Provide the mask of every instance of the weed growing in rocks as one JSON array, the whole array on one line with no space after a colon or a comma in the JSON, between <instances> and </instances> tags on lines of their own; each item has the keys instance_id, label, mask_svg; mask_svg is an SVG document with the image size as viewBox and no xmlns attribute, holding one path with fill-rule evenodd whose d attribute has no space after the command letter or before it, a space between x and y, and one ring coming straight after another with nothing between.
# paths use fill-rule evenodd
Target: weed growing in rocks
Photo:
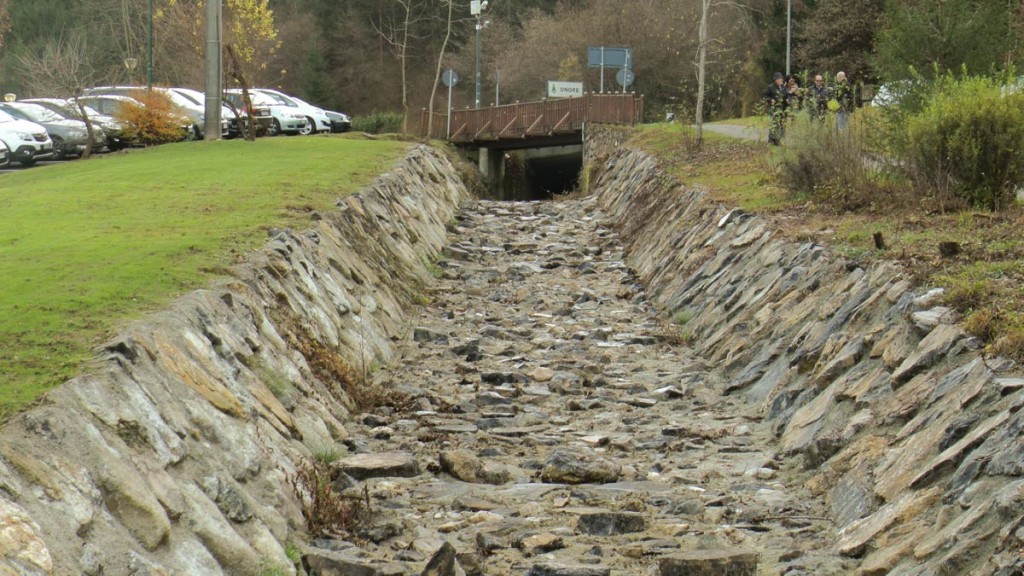
<instances>
[{"instance_id":1,"label":"weed growing in rocks","mask_svg":"<svg viewBox=\"0 0 1024 576\"><path fill-rule=\"evenodd\" d=\"M379 406L404 404L403 396L372 382L371 377L376 368L370 365L364 365L361 371L354 368L343 358L339 352L328 347L313 336L307 327L298 323L292 315L288 313L285 306L272 310L271 314L282 335L289 341L290 345L302 354L313 373L320 381L332 386L336 386L338 391L360 411L367 411ZM360 356L366 357L361 351Z\"/></svg>"},{"instance_id":2,"label":"weed growing in rocks","mask_svg":"<svg viewBox=\"0 0 1024 576\"><path fill-rule=\"evenodd\" d=\"M693 314L692 310L688 309L683 309L676 312L673 316L673 322L680 326L684 326L690 322L693 318Z\"/></svg>"},{"instance_id":3,"label":"weed growing in rocks","mask_svg":"<svg viewBox=\"0 0 1024 576\"><path fill-rule=\"evenodd\" d=\"M308 532L313 537L334 537L348 533L369 511L368 500L342 494L342 487L333 482L331 465L312 458L299 464L294 474L287 479L300 503Z\"/></svg>"},{"instance_id":4,"label":"weed growing in rocks","mask_svg":"<svg viewBox=\"0 0 1024 576\"><path fill-rule=\"evenodd\" d=\"M330 446L328 447L324 447L314 453L314 458L317 462L328 465L340 459L343 454L334 446Z\"/></svg>"}]
</instances>

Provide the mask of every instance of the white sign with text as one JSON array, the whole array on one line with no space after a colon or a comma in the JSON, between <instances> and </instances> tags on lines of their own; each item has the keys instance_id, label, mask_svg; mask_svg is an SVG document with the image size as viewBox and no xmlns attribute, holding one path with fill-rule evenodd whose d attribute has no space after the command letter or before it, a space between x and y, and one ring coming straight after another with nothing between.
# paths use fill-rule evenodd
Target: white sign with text
<instances>
[{"instance_id":1,"label":"white sign with text","mask_svg":"<svg viewBox=\"0 0 1024 576\"><path fill-rule=\"evenodd\" d=\"M582 82L548 81L548 97L553 98L558 98L581 97L584 95Z\"/></svg>"}]
</instances>

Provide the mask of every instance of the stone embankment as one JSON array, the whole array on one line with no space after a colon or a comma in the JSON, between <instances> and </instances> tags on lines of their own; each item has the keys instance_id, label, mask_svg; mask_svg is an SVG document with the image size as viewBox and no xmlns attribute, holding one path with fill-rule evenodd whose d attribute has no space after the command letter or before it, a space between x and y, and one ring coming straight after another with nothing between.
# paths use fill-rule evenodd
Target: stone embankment
<instances>
[{"instance_id":1,"label":"stone embankment","mask_svg":"<svg viewBox=\"0 0 1024 576\"><path fill-rule=\"evenodd\" d=\"M649 157L619 148L621 133L591 131L592 197L580 200L513 204L471 200L444 157L418 147L397 170L302 233L282 232L230 281L181 299L172 309L127 330L107 346L96 371L59 388L44 404L6 425L0 443L0 574L295 574L294 557L319 575L526 574L538 576L729 574L1020 574L1024 525L1023 379L1009 375L1010 363L982 356L975 341L955 327L955 313L934 305L935 294L915 291L894 266L851 262L818 245L779 242L767 221L710 203L660 172ZM372 515L347 539L305 539L304 518L287 479L313 458L334 459L335 483L368 501ZM347 391L364 377L389 391L386 406L355 416Z\"/></svg>"},{"instance_id":2,"label":"stone embankment","mask_svg":"<svg viewBox=\"0 0 1024 576\"><path fill-rule=\"evenodd\" d=\"M957 327L955 312L936 304L938 292L915 290L896 267L883 263L867 265L842 257L814 243L794 244L775 240L770 224L763 219L703 201L698 191L688 190L663 176L651 159L632 152L613 154L597 184L601 204L624 238L627 261L648 288L650 302L668 314L684 313L693 336L693 353L720 375L723 393L762 416L778 438L777 453L785 463L796 459L815 474L805 485L826 502L838 533L830 549L857 562L857 573L904 575L947 574L1019 574L1024 572L1024 413L1024 382L1011 361L983 356L977 341Z\"/></svg>"},{"instance_id":3,"label":"stone embankment","mask_svg":"<svg viewBox=\"0 0 1024 576\"><path fill-rule=\"evenodd\" d=\"M169 309L128 328L104 347L93 371L54 390L40 406L7 422L0 437L0 575L244 575L295 574L289 547L305 523L288 479L311 454L331 450L345 439L352 401L343 388L373 365L392 361L395 340L405 334L405 310L413 308L412 300L432 279L427 270L446 241L445 228L468 193L447 158L432 149L420 147L370 188L340 201L336 211L311 215L309 230L273 230L267 246L221 284L184 296Z\"/></svg>"}]
</instances>

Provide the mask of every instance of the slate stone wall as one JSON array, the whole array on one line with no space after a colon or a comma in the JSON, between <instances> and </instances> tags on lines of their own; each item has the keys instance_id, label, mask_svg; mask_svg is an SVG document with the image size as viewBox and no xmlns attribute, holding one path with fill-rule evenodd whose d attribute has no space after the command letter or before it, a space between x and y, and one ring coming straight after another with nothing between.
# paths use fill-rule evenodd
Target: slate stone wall
<instances>
[{"instance_id":1,"label":"slate stone wall","mask_svg":"<svg viewBox=\"0 0 1024 576\"><path fill-rule=\"evenodd\" d=\"M446 157L432 148L418 147L368 189L340 201L338 209L314 216L307 231L274 230L266 246L219 284L184 296L166 310L126 328L100 351L94 369L51 392L39 407L12 419L0 434L0 573L27 575L232 574L295 573L285 553L291 534L305 524L288 480L298 464L345 441L351 399L341 384L391 357L393 338L406 336L405 314L412 306L445 239L445 229L468 194Z\"/></svg>"},{"instance_id":2,"label":"slate stone wall","mask_svg":"<svg viewBox=\"0 0 1024 576\"><path fill-rule=\"evenodd\" d=\"M601 160L592 187L626 239L629 264L646 283L650 298L670 316L685 309L695 350L726 377L726 392L758 406L778 434L782 453L818 470L811 487L828 500L842 533L835 547L842 554L861 558L862 574L1010 574L1021 569L1024 544L1024 414L1024 381L1006 359L984 357L978 342L956 326L956 313L936 304L938 293L912 286L896 265L853 261L814 243L790 243L777 238L768 220L715 204L661 172L653 159L637 151L599 148L618 136L595 137L587 156Z\"/></svg>"}]
</instances>

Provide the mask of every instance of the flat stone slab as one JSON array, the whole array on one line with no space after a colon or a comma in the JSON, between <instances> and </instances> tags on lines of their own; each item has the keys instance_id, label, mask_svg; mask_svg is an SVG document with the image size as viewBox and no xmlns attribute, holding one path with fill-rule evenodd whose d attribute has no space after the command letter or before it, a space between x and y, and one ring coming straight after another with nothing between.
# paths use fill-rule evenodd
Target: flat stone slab
<instances>
[{"instance_id":1,"label":"flat stone slab","mask_svg":"<svg viewBox=\"0 0 1024 576\"><path fill-rule=\"evenodd\" d=\"M572 484L616 482L621 474L621 466L589 451L563 450L557 450L549 458L542 469L541 477L544 482Z\"/></svg>"},{"instance_id":2,"label":"flat stone slab","mask_svg":"<svg viewBox=\"0 0 1024 576\"><path fill-rule=\"evenodd\" d=\"M666 556L659 559L659 576L757 576L758 553L752 550L746 549L723 550L699 550Z\"/></svg>"},{"instance_id":3,"label":"flat stone slab","mask_svg":"<svg viewBox=\"0 0 1024 576\"><path fill-rule=\"evenodd\" d=\"M583 534L607 536L644 531L647 527L644 515L634 512L599 511L579 515L577 526L577 531Z\"/></svg>"},{"instance_id":4,"label":"flat stone slab","mask_svg":"<svg viewBox=\"0 0 1024 576\"><path fill-rule=\"evenodd\" d=\"M405 452L392 452L388 453L380 453L360 454L348 457L339 461L338 466L347 474L357 480L365 480L371 478L394 477L413 477L421 474L419 464L413 455Z\"/></svg>"},{"instance_id":5,"label":"flat stone slab","mask_svg":"<svg viewBox=\"0 0 1024 576\"><path fill-rule=\"evenodd\" d=\"M534 564L528 574L528 576L610 576L612 570L608 567L579 565L572 565L553 563L544 563Z\"/></svg>"}]
</instances>

